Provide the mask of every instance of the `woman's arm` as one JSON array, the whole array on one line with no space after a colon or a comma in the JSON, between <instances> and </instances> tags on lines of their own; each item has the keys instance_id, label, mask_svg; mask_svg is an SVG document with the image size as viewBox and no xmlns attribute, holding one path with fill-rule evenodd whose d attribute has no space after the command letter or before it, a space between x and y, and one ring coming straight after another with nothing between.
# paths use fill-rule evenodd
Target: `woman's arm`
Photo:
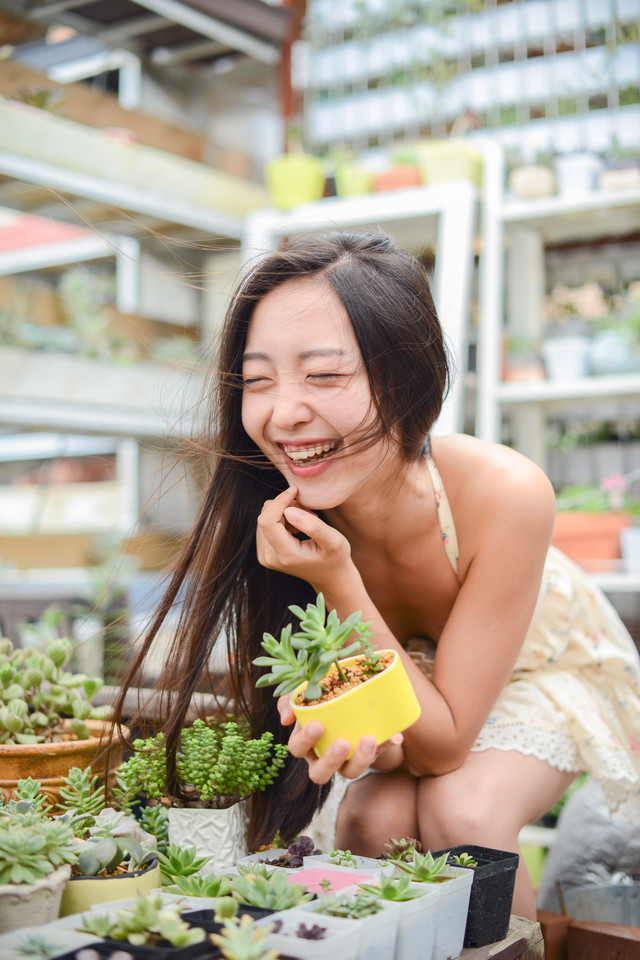
<instances>
[{"instance_id":1,"label":"woman's arm","mask_svg":"<svg viewBox=\"0 0 640 960\"><path fill-rule=\"evenodd\" d=\"M268 514L265 525L273 538L268 516L273 509L309 536L314 546L306 546L287 533L284 521L275 546L279 565L288 549L286 571L305 578L324 593L328 608L335 608L342 619L358 608L372 624L376 646L399 650L421 705L421 717L404 735L404 750L411 767L423 774L441 774L457 768L469 751L514 666L533 613L553 523L555 504L552 490L544 474L525 459L506 451L507 459L470 474L474 478L467 495L456 497L456 519L461 549L460 562L462 585L438 643L433 679L429 682L406 654L373 603L350 556L349 546L344 537L313 514L272 501L265 509ZM313 727L295 730L289 744L293 754L309 758L311 778L325 783L338 768L346 776L355 777L374 761L375 750L365 737L352 757L346 764L347 741L336 741L321 759L308 754L321 732ZM286 544L285 535L295 544Z\"/></svg>"}]
</instances>

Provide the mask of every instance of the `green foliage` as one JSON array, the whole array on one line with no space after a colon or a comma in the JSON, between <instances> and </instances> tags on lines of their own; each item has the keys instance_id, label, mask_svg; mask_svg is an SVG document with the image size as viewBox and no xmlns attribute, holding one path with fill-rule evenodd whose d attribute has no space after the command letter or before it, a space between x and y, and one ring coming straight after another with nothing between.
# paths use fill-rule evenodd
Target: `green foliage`
<instances>
[{"instance_id":1,"label":"green foliage","mask_svg":"<svg viewBox=\"0 0 640 960\"><path fill-rule=\"evenodd\" d=\"M410 875L412 879L418 882L436 882L448 876L448 868L447 864L448 856L448 852L435 859L429 851L423 854L415 851L411 862L399 861L396 862L396 867L401 870Z\"/></svg>"},{"instance_id":2,"label":"green foliage","mask_svg":"<svg viewBox=\"0 0 640 960\"><path fill-rule=\"evenodd\" d=\"M23 800L11 801L0 808L0 884L30 884L48 875L63 864L73 864L77 857L72 829L66 824L48 818L33 804Z\"/></svg>"},{"instance_id":3,"label":"green foliage","mask_svg":"<svg viewBox=\"0 0 640 960\"><path fill-rule=\"evenodd\" d=\"M357 868L357 862L350 850L332 849L328 858L328 862L337 865Z\"/></svg>"},{"instance_id":4,"label":"green foliage","mask_svg":"<svg viewBox=\"0 0 640 960\"><path fill-rule=\"evenodd\" d=\"M351 919L360 919L375 914L383 909L377 897L364 890L359 890L354 896L332 896L319 898L317 906L313 909L317 913Z\"/></svg>"},{"instance_id":5,"label":"green foliage","mask_svg":"<svg viewBox=\"0 0 640 960\"><path fill-rule=\"evenodd\" d=\"M110 711L109 707L92 708L91 699L103 685L100 678L67 672L64 668L72 654L72 644L68 638L49 637L44 653L35 647L14 648L10 640L0 639L0 744L29 744L54 741L66 722L78 739L86 739L90 736L86 719L103 719Z\"/></svg>"},{"instance_id":6,"label":"green foliage","mask_svg":"<svg viewBox=\"0 0 640 960\"><path fill-rule=\"evenodd\" d=\"M196 854L196 847L182 849L176 844L170 844L165 854L158 851L158 861L160 865L163 885L168 883L175 882L181 877L189 877L195 874L208 863L210 858L206 857L198 858Z\"/></svg>"},{"instance_id":7,"label":"green foliage","mask_svg":"<svg viewBox=\"0 0 640 960\"><path fill-rule=\"evenodd\" d=\"M411 887L412 881L410 875L397 873L389 877L383 875L380 879L379 884L372 884L360 883L358 887L368 892L377 898L399 902L403 902L418 898L421 894L419 890Z\"/></svg>"},{"instance_id":8,"label":"green foliage","mask_svg":"<svg viewBox=\"0 0 640 960\"><path fill-rule=\"evenodd\" d=\"M157 946L165 941L176 947L183 947L204 941L206 934L202 929L189 926L180 916L180 907L176 905L163 907L162 898L159 894L150 894L146 896L138 895L134 910L115 909L114 913L93 915L90 911L84 914L81 931L120 941L127 941L135 945Z\"/></svg>"},{"instance_id":9,"label":"green foliage","mask_svg":"<svg viewBox=\"0 0 640 960\"><path fill-rule=\"evenodd\" d=\"M203 876L196 874L188 876L175 876L174 883L165 886L166 892L196 897L223 897L228 895L231 889L230 878L224 875L207 874Z\"/></svg>"},{"instance_id":10,"label":"green foliage","mask_svg":"<svg viewBox=\"0 0 640 960\"><path fill-rule=\"evenodd\" d=\"M110 876L122 865L128 871L149 868L154 865L158 857L157 850L147 850L132 834L135 830L136 824L131 822L122 812L116 812L108 808L103 810L89 829L89 837L82 844L77 863L78 872L84 876Z\"/></svg>"},{"instance_id":11,"label":"green foliage","mask_svg":"<svg viewBox=\"0 0 640 960\"><path fill-rule=\"evenodd\" d=\"M138 818L141 828L150 834L156 837L158 851L164 853L168 850L169 844L169 821L167 809L163 806L159 804L155 806L147 806L143 808Z\"/></svg>"},{"instance_id":12,"label":"green foliage","mask_svg":"<svg viewBox=\"0 0 640 960\"><path fill-rule=\"evenodd\" d=\"M67 776L63 777L64 786L60 788L60 800L57 806L62 811L74 810L79 814L83 814L93 819L106 807L105 787L93 773L91 767L87 766L83 769L76 767L70 769Z\"/></svg>"},{"instance_id":13,"label":"green foliage","mask_svg":"<svg viewBox=\"0 0 640 960\"><path fill-rule=\"evenodd\" d=\"M245 797L254 792L263 790L275 780L289 753L285 744L274 744L272 732L265 732L258 738L250 738L243 733L237 721L198 720L183 730L177 761L177 772L180 783L194 789L199 799L206 804L219 797ZM166 749L164 737L161 733L151 738L134 740L134 755L122 764L118 772L121 788L125 793L134 787L151 800L167 796Z\"/></svg>"},{"instance_id":14,"label":"green foliage","mask_svg":"<svg viewBox=\"0 0 640 960\"><path fill-rule=\"evenodd\" d=\"M312 899L312 894L308 893L302 884L288 883L288 876L286 872L276 870L268 879L262 876L255 875L235 876L230 878L231 888L231 895L239 902L276 911L288 909Z\"/></svg>"},{"instance_id":15,"label":"green foliage","mask_svg":"<svg viewBox=\"0 0 640 960\"><path fill-rule=\"evenodd\" d=\"M18 780L14 793L14 797L15 801L25 801L31 804L33 809L43 814L48 815L52 809L51 805L45 804L46 799L45 795L41 792L41 782L30 777Z\"/></svg>"},{"instance_id":16,"label":"green foliage","mask_svg":"<svg viewBox=\"0 0 640 960\"><path fill-rule=\"evenodd\" d=\"M225 920L221 934L213 934L211 938L215 944L220 949L225 960L277 960L279 953L275 950L269 950L266 946L266 938L272 926L261 927L255 926L250 916L246 915L239 919L231 918Z\"/></svg>"},{"instance_id":17,"label":"green foliage","mask_svg":"<svg viewBox=\"0 0 640 960\"><path fill-rule=\"evenodd\" d=\"M255 861L251 861L247 863L236 863L236 869L239 876L260 876L268 879L277 869L268 865L270 864Z\"/></svg>"},{"instance_id":18,"label":"green foliage","mask_svg":"<svg viewBox=\"0 0 640 960\"><path fill-rule=\"evenodd\" d=\"M19 942L16 949L19 954L25 957L32 957L38 960L49 960L59 954L60 949L59 946L52 945L42 934L32 932Z\"/></svg>"},{"instance_id":19,"label":"green foliage","mask_svg":"<svg viewBox=\"0 0 640 960\"><path fill-rule=\"evenodd\" d=\"M422 852L422 846L419 840L412 838L402 838L398 840L394 838L390 838L388 842L384 844L384 849L387 860L396 861L400 860L408 862L412 862L414 852Z\"/></svg>"},{"instance_id":20,"label":"green foliage","mask_svg":"<svg viewBox=\"0 0 640 960\"><path fill-rule=\"evenodd\" d=\"M323 692L322 681L334 664L341 679L346 679L338 661L363 652L367 653L370 672L380 669L378 663L379 657L372 648L370 624L361 622L361 612L352 613L342 624L339 620L336 611L332 610L327 617L323 595L319 593L315 604L309 603L305 611L293 604L288 609L300 619L300 630L293 635L291 623L284 627L278 641L270 633L265 633L261 644L267 655L256 658L253 663L258 666L268 666L272 670L257 680L256 687L275 685L274 697L294 691L303 681L308 683L303 697L308 701L320 698ZM353 633L359 634L351 641Z\"/></svg>"},{"instance_id":21,"label":"green foliage","mask_svg":"<svg viewBox=\"0 0 640 960\"><path fill-rule=\"evenodd\" d=\"M457 854L452 857L452 862L457 866L469 868L473 868L478 865L477 861L469 854L465 852L461 852L460 854Z\"/></svg>"}]
</instances>

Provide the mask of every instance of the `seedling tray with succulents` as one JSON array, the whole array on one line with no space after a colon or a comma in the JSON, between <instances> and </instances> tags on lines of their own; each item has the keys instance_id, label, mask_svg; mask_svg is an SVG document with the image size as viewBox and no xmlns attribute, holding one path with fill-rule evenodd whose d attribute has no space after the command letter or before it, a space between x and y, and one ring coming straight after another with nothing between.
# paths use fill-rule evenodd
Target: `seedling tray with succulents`
<instances>
[{"instance_id":1,"label":"seedling tray with succulents","mask_svg":"<svg viewBox=\"0 0 640 960\"><path fill-rule=\"evenodd\" d=\"M92 943L89 948L99 956L108 960L116 956L121 960L128 954L135 960L216 960L222 956L220 950L210 942L208 938L204 941L184 947L176 947L168 944L152 946L142 945L135 945L125 941L118 941L106 939ZM87 946L74 950L56 958L56 960L82 960L86 956Z\"/></svg>"}]
</instances>

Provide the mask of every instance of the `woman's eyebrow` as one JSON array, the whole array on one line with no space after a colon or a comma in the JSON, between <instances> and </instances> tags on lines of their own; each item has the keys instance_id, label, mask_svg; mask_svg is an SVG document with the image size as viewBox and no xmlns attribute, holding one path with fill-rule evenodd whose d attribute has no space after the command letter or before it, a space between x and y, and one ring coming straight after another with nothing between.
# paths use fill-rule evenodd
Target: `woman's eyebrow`
<instances>
[{"instance_id":1,"label":"woman's eyebrow","mask_svg":"<svg viewBox=\"0 0 640 960\"><path fill-rule=\"evenodd\" d=\"M345 356L345 351L341 348L325 347L327 348L316 348L303 351L298 354L298 359L305 360L316 357ZM243 356L243 362L254 361L270 361L270 356L262 352L255 351L251 352L245 352Z\"/></svg>"}]
</instances>

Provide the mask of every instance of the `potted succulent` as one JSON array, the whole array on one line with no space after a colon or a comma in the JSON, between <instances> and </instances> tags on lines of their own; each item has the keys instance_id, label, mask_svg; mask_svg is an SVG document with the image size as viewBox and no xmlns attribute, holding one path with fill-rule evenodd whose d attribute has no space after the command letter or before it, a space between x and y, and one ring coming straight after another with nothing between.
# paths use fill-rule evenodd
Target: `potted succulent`
<instances>
[{"instance_id":1,"label":"potted succulent","mask_svg":"<svg viewBox=\"0 0 640 960\"><path fill-rule=\"evenodd\" d=\"M103 938L107 947L112 951L126 947L126 952L140 960L191 960L212 955L211 945L204 930L190 925L181 918L179 905L167 905L159 894L138 895L134 909L116 909L105 913L91 911L83 915L79 930Z\"/></svg>"},{"instance_id":2,"label":"potted succulent","mask_svg":"<svg viewBox=\"0 0 640 960\"><path fill-rule=\"evenodd\" d=\"M423 854L415 851L411 862L400 860L396 862L397 869L409 875L414 882L439 885L439 896L436 913L436 928L432 956L432 960L446 960L459 955L462 949L467 918L471 887L473 878L470 870L448 865L448 851L436 858L428 850Z\"/></svg>"},{"instance_id":3,"label":"potted succulent","mask_svg":"<svg viewBox=\"0 0 640 960\"><path fill-rule=\"evenodd\" d=\"M508 933L516 874L519 862L519 854L476 845L464 845L451 848L448 852L448 862L453 865L471 870L473 874L467 921L463 946L475 948L504 939Z\"/></svg>"},{"instance_id":4,"label":"potted succulent","mask_svg":"<svg viewBox=\"0 0 640 960\"><path fill-rule=\"evenodd\" d=\"M72 644L68 638L50 638L43 652L34 646L15 648L9 639L0 639L0 787L8 798L13 795L18 780L33 776L41 782L44 793L54 802L58 797L62 779L74 765L82 767L96 763L97 758L108 742L115 742L116 737L113 724L106 719L111 710L109 706L92 707L91 700L102 686L102 679L71 673L65 669L72 653ZM115 745L111 753L111 767L117 766L121 759L121 751Z\"/></svg>"},{"instance_id":5,"label":"potted succulent","mask_svg":"<svg viewBox=\"0 0 640 960\"><path fill-rule=\"evenodd\" d=\"M435 885L430 889L424 884L413 883L408 874L397 873L388 877L382 876L376 884L359 883L360 888L379 898L397 903L399 907L397 940L394 960L420 960L424 957L431 957L436 931L437 907L440 895L440 888Z\"/></svg>"},{"instance_id":6,"label":"potted succulent","mask_svg":"<svg viewBox=\"0 0 640 960\"><path fill-rule=\"evenodd\" d=\"M247 728L233 719L224 720L211 718L197 720L183 730L176 763L179 795L169 795L166 746L162 732L150 738L133 740L133 755L122 764L118 771L119 796L125 805L137 795L164 805L168 808L170 841L183 846L196 846L198 856L208 857L207 869L216 870L232 865L246 853L244 800L256 791L265 789L278 775L287 755L287 745L274 744L271 732L265 732L258 738L252 738Z\"/></svg>"},{"instance_id":7,"label":"potted succulent","mask_svg":"<svg viewBox=\"0 0 640 960\"><path fill-rule=\"evenodd\" d=\"M315 604L309 603L305 611L295 605L288 607L300 620L300 629L294 634L290 623L282 629L279 641L268 632L263 635L262 646L266 654L255 659L255 665L271 667L271 671L258 679L257 686L276 685L274 696L292 693L291 706L301 727L316 719L323 723L325 732L313 749L319 757L336 737L347 738L351 744L351 754L362 736L373 735L379 744L414 723L420 715L420 705L399 656L394 650L375 650L372 645L370 625L362 622L360 612L353 613L341 624L334 609L327 616L323 595L319 593Z\"/></svg>"},{"instance_id":8,"label":"potted succulent","mask_svg":"<svg viewBox=\"0 0 640 960\"><path fill-rule=\"evenodd\" d=\"M314 918L309 921L302 920L297 910L287 912L272 914L266 921L258 921L268 932L266 940L267 946L275 950L282 957L293 956L299 960L357 960L359 932L348 920L326 915L321 918Z\"/></svg>"},{"instance_id":9,"label":"potted succulent","mask_svg":"<svg viewBox=\"0 0 640 960\"><path fill-rule=\"evenodd\" d=\"M508 186L512 195L521 199L531 199L553 195L556 191L556 181L553 169L553 153L549 151L539 151L536 155L534 161L526 163L519 155L512 154L508 159L508 164L511 168L508 177Z\"/></svg>"},{"instance_id":10,"label":"potted succulent","mask_svg":"<svg viewBox=\"0 0 640 960\"><path fill-rule=\"evenodd\" d=\"M144 833L133 819L109 808L104 808L89 827L80 830L81 838L76 837L77 860L72 869L72 875L63 892L60 914L64 916L85 911L95 904L124 899L142 893L148 893L160 886L161 878L154 838Z\"/></svg>"},{"instance_id":11,"label":"potted succulent","mask_svg":"<svg viewBox=\"0 0 640 960\"><path fill-rule=\"evenodd\" d=\"M322 851L316 848L311 836L301 835L286 847L274 847L251 854L241 860L238 864L256 864L261 863L282 869L291 870L303 868L305 857L321 855Z\"/></svg>"},{"instance_id":12,"label":"potted succulent","mask_svg":"<svg viewBox=\"0 0 640 960\"><path fill-rule=\"evenodd\" d=\"M580 485L562 488L557 497L557 509L552 540L552 544L584 568L590 570L600 570L609 568L617 563L621 554L621 535L631 522L631 516L625 509L624 496L628 486L625 478L618 473L602 479L599 486Z\"/></svg>"},{"instance_id":13,"label":"potted succulent","mask_svg":"<svg viewBox=\"0 0 640 960\"><path fill-rule=\"evenodd\" d=\"M71 866L77 858L72 829L68 824L51 819L37 800L18 799L9 801L0 805L0 934L32 925L36 916L43 924L58 918L63 889L71 873Z\"/></svg>"},{"instance_id":14,"label":"potted succulent","mask_svg":"<svg viewBox=\"0 0 640 960\"><path fill-rule=\"evenodd\" d=\"M374 188L376 192L381 192L420 186L422 181L422 176L415 151L405 149L396 151L391 155L391 164L387 169L376 174L374 181Z\"/></svg>"},{"instance_id":15,"label":"potted succulent","mask_svg":"<svg viewBox=\"0 0 640 960\"><path fill-rule=\"evenodd\" d=\"M388 960L394 956L398 924L398 904L379 898L364 890L359 890L354 894L349 894L322 896L315 901L299 908L296 912L297 916L302 917L304 913L312 912L318 923L323 922L317 917L337 917L349 922L358 933L357 955L372 960Z\"/></svg>"}]
</instances>

